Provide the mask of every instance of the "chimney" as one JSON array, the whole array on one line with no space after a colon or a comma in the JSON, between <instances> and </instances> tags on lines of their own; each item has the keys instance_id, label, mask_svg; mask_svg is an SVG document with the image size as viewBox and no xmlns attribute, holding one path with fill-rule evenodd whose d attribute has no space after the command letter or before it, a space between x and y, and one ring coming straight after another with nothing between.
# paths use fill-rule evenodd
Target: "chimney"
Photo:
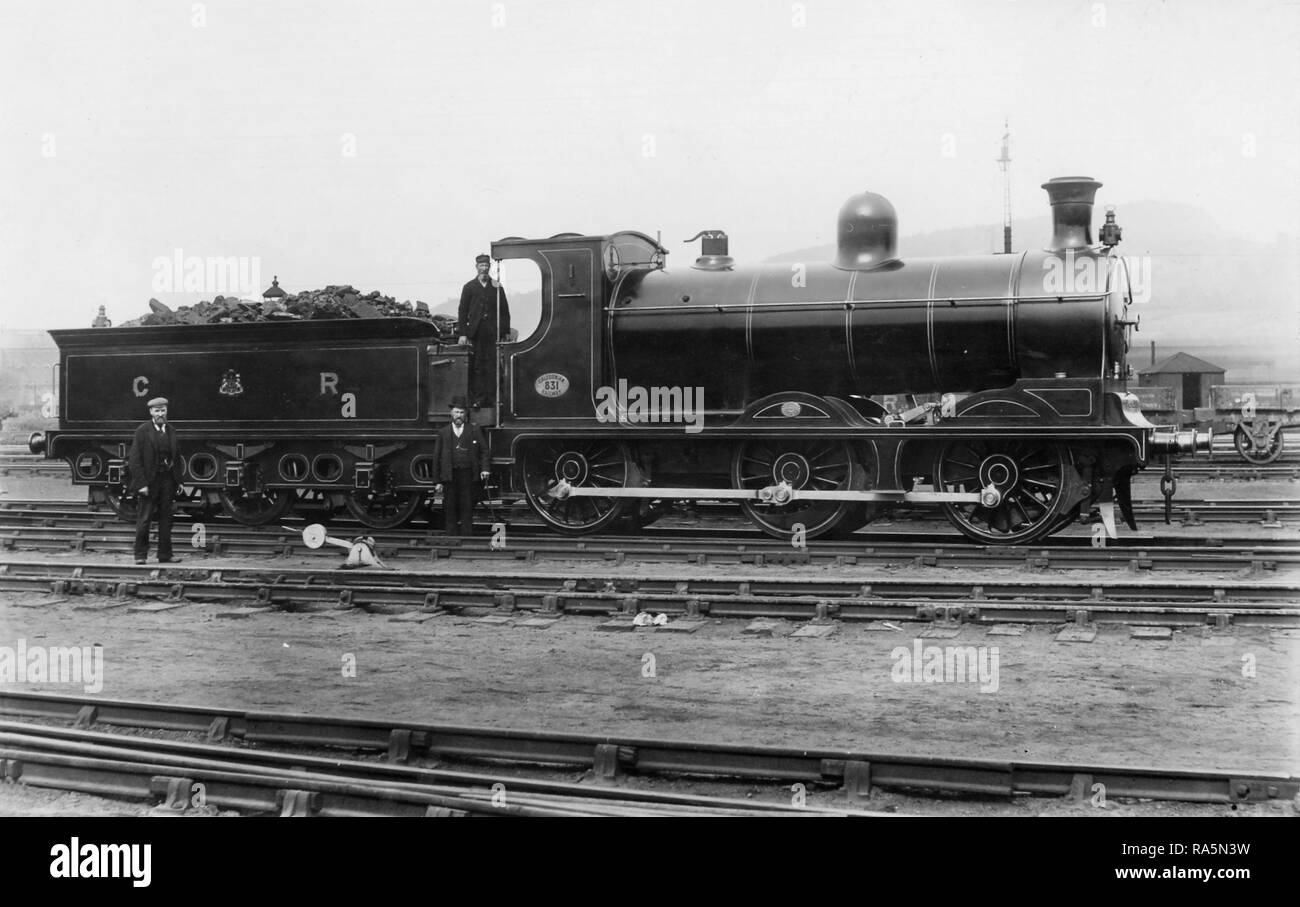
<instances>
[{"instance_id":1,"label":"chimney","mask_svg":"<svg viewBox=\"0 0 1300 907\"><path fill-rule=\"evenodd\" d=\"M1088 177L1058 177L1041 185L1047 191L1052 210L1053 224L1053 236L1047 250L1055 252L1064 250L1085 248L1092 245L1091 221L1094 198L1097 190L1103 184Z\"/></svg>"}]
</instances>

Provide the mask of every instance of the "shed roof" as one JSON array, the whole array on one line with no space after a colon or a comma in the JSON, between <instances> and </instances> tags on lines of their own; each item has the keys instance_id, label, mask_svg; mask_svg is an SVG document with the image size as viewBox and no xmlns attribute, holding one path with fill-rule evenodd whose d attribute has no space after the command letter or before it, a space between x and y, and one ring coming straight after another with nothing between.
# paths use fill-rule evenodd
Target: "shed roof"
<instances>
[{"instance_id":1,"label":"shed roof","mask_svg":"<svg viewBox=\"0 0 1300 907\"><path fill-rule=\"evenodd\" d=\"M1179 352L1155 364L1139 370L1139 374L1161 374L1176 373L1180 374L1193 373L1223 373L1227 370L1222 367L1185 353Z\"/></svg>"}]
</instances>

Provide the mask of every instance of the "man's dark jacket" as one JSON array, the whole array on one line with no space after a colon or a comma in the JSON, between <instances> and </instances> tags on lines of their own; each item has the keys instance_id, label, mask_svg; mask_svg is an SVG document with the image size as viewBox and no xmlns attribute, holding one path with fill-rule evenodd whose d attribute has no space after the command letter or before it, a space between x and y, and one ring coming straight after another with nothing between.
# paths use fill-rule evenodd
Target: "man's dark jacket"
<instances>
[{"instance_id":1,"label":"man's dark jacket","mask_svg":"<svg viewBox=\"0 0 1300 907\"><path fill-rule=\"evenodd\" d=\"M497 320L497 297L498 287L490 279L484 287L476 277L464 285L458 309L458 328L460 335L467 336L472 343L476 338L481 326L487 324L492 340L505 340L510 332L510 315L505 291L500 289L500 324L494 332L490 330Z\"/></svg>"},{"instance_id":2,"label":"man's dark jacket","mask_svg":"<svg viewBox=\"0 0 1300 907\"><path fill-rule=\"evenodd\" d=\"M183 464L178 454L174 428L168 424L165 433L160 433L151 421L140 424L135 431L128 459L130 490L137 493L153 481L165 456L169 456L172 464L171 472L178 485L183 477Z\"/></svg>"},{"instance_id":3,"label":"man's dark jacket","mask_svg":"<svg viewBox=\"0 0 1300 907\"><path fill-rule=\"evenodd\" d=\"M437 469L437 483L447 483L452 480L454 437L451 423L447 423L436 434L434 456ZM471 454L478 465L477 474L489 470L490 462L488 446L482 432L476 424L466 421L463 434L469 438Z\"/></svg>"}]
</instances>

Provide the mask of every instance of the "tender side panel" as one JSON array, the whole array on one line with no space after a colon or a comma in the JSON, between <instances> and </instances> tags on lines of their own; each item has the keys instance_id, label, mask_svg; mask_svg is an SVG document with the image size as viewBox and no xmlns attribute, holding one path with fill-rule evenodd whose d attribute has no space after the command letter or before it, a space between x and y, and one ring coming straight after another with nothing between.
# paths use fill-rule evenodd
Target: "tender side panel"
<instances>
[{"instance_id":1,"label":"tender side panel","mask_svg":"<svg viewBox=\"0 0 1300 907\"><path fill-rule=\"evenodd\" d=\"M64 421L70 426L97 426L143 419L147 398L166 395L175 421L182 426L259 423L280 426L327 422L350 424L418 421L423 415L419 399L421 349L413 346L389 345L309 349L291 347L251 350L136 352L70 354L65 361L64 381L67 397Z\"/></svg>"}]
</instances>

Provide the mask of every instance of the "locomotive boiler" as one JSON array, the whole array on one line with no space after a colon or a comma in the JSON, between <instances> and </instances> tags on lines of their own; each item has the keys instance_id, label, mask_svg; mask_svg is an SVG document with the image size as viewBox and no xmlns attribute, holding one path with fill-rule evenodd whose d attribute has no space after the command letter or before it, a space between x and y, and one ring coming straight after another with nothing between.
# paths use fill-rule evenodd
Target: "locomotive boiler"
<instances>
[{"instance_id":1,"label":"locomotive boiler","mask_svg":"<svg viewBox=\"0 0 1300 907\"><path fill-rule=\"evenodd\" d=\"M1095 507L1113 534L1113 503L1133 525L1128 485L1132 474L1156 453L1207 448L1207 435L1155 431L1126 390L1129 286L1113 212L1092 242L1092 206L1100 182L1069 176L1044 183L1053 213L1054 234L1044 250L982 257L905 259L897 251L897 218L887 199L870 192L850 198L841 211L833 261L744 267L734 264L721 231L705 231L703 253L690 268L668 269L663 248L640 234L503 241L492 246L496 257L532 259L542 272L544 308L540 331L507 353L510 410L502 414L500 440L535 511L562 531L586 531L643 515L653 499L735 499L751 521L770 534L794 539L857 528L883 503L935 503L965 535L982 542L1023 543L1048 535ZM942 402L900 415L885 412L876 400L896 394L939 394Z\"/></svg>"},{"instance_id":2,"label":"locomotive boiler","mask_svg":"<svg viewBox=\"0 0 1300 907\"><path fill-rule=\"evenodd\" d=\"M1070 176L1045 183L1053 213L1054 234L1044 250L989 256L910 259L899 254L897 217L887 199L869 192L852 197L839 213L837 247L831 261L744 266L731 259L721 230L702 233L703 253L688 267L668 268L666 249L641 232L505 239L492 244L493 259L531 260L541 273L541 319L532 335L499 346L500 406L487 426L498 483L521 494L545 524L572 533L642 525L667 501L730 500L768 534L798 540L859 528L884 504L934 504L967 536L986 543L1024 543L1046 536L1094 510L1113 534L1113 505L1132 526L1128 481L1153 455L1208 448L1207 435L1157 430L1126 391L1129 287L1113 213L1092 241L1093 179ZM126 514L122 462L143 394L171 397L190 495L247 523L270 522L298 503L342 507L377 529L401 524L433 496L432 441L451 397L465 392L465 351L445 346L424 322L400 319L55 331L62 358L61 427L41 442L48 455L69 459L75 480ZM898 413L879 401L897 395L934 398Z\"/></svg>"}]
</instances>

